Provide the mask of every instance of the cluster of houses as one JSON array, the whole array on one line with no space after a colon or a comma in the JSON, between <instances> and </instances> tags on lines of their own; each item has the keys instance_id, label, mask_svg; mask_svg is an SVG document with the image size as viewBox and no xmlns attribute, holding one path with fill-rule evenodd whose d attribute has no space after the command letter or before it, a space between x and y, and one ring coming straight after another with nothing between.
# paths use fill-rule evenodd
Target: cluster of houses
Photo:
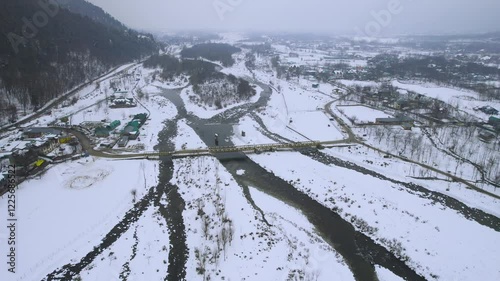
<instances>
[{"instance_id":1,"label":"cluster of houses","mask_svg":"<svg viewBox=\"0 0 500 281\"><path fill-rule=\"evenodd\" d=\"M73 136L67 134L61 130L53 128L32 127L23 129L22 134L18 139L10 141L6 146L11 148L10 152L3 154L2 158L7 159L10 165L16 165L16 175L21 176L27 176L44 167L49 163L71 157L77 153L78 140Z\"/></svg>"},{"instance_id":2,"label":"cluster of houses","mask_svg":"<svg viewBox=\"0 0 500 281\"><path fill-rule=\"evenodd\" d=\"M109 106L111 108L132 108L137 106L137 104L133 98L111 98L111 100Z\"/></svg>"},{"instance_id":3,"label":"cluster of houses","mask_svg":"<svg viewBox=\"0 0 500 281\"><path fill-rule=\"evenodd\" d=\"M121 132L121 136L117 143L119 148L120 147L125 147L127 144L129 140L133 140L138 139L140 131L140 129L144 124L147 120L148 116L146 113L143 113L135 115L131 121L127 123Z\"/></svg>"},{"instance_id":4,"label":"cluster of houses","mask_svg":"<svg viewBox=\"0 0 500 281\"><path fill-rule=\"evenodd\" d=\"M121 122L118 120L116 120L112 122L105 126L99 126L94 129L94 136L98 137L99 138L104 138L109 137L111 132L121 125Z\"/></svg>"}]
</instances>

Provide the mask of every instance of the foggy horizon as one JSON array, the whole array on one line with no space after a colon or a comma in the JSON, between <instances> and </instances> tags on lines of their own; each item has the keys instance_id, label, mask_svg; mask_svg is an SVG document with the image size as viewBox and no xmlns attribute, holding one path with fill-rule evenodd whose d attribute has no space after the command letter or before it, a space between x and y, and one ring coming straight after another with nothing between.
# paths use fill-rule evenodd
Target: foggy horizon
<instances>
[{"instance_id":1,"label":"foggy horizon","mask_svg":"<svg viewBox=\"0 0 500 281\"><path fill-rule=\"evenodd\" d=\"M269 4L263 0L218 0L204 1L198 0L172 1L148 0L140 1L122 0L118 6L115 1L101 0L88 0L131 28L153 32L200 31L257 31L301 33L306 32L326 34L389 36L403 34L444 34L483 33L500 31L500 17L495 16L500 9L500 1L491 0L471 1L459 1L445 0L438 3L430 0L415 1L411 0L354 0L349 2L341 0L327 1L323 0L297 1L276 0Z\"/></svg>"}]
</instances>

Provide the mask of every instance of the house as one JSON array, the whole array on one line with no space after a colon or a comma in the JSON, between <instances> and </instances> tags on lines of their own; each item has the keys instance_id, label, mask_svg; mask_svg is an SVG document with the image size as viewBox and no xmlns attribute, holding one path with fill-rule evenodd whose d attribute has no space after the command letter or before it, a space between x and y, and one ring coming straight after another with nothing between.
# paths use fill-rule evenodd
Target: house
<instances>
[{"instance_id":1,"label":"house","mask_svg":"<svg viewBox=\"0 0 500 281\"><path fill-rule=\"evenodd\" d=\"M480 132L478 136L481 141L490 143L489 142L496 138L496 135L492 133L487 131L482 131L484 132Z\"/></svg>"},{"instance_id":2,"label":"house","mask_svg":"<svg viewBox=\"0 0 500 281\"><path fill-rule=\"evenodd\" d=\"M122 124L121 123L119 120L116 120L110 123L110 124L106 126L106 129L109 131L111 131L115 129Z\"/></svg>"},{"instance_id":3,"label":"house","mask_svg":"<svg viewBox=\"0 0 500 281\"><path fill-rule=\"evenodd\" d=\"M135 115L133 119L135 120L139 120L142 126L147 120L148 116L146 113L142 113L140 114Z\"/></svg>"},{"instance_id":4,"label":"house","mask_svg":"<svg viewBox=\"0 0 500 281\"><path fill-rule=\"evenodd\" d=\"M94 135L99 138L104 138L109 137L110 133L109 135L110 130L107 129L109 128L101 127L96 127L94 131Z\"/></svg>"},{"instance_id":5,"label":"house","mask_svg":"<svg viewBox=\"0 0 500 281\"><path fill-rule=\"evenodd\" d=\"M488 121L488 124L492 125L496 130L499 130L500 128L500 118L495 117L491 116Z\"/></svg>"},{"instance_id":6,"label":"house","mask_svg":"<svg viewBox=\"0 0 500 281\"><path fill-rule=\"evenodd\" d=\"M403 123L402 126L404 130L408 130L411 131L413 126L413 124L411 123Z\"/></svg>"},{"instance_id":7,"label":"house","mask_svg":"<svg viewBox=\"0 0 500 281\"><path fill-rule=\"evenodd\" d=\"M57 129L50 128L32 127L30 128L25 128L23 129L22 138L25 139L36 139L41 138L45 136L51 137L55 137L56 138L62 135L62 131Z\"/></svg>"},{"instance_id":8,"label":"house","mask_svg":"<svg viewBox=\"0 0 500 281\"><path fill-rule=\"evenodd\" d=\"M137 105L133 98L117 98L112 100L110 105L108 106L111 108L129 108L136 107Z\"/></svg>"},{"instance_id":9,"label":"house","mask_svg":"<svg viewBox=\"0 0 500 281\"><path fill-rule=\"evenodd\" d=\"M408 127L412 125L414 121L414 120L408 117L403 115L400 115L393 118L376 118L376 122L377 124L392 125L405 125L405 127Z\"/></svg>"},{"instance_id":10,"label":"house","mask_svg":"<svg viewBox=\"0 0 500 281\"><path fill-rule=\"evenodd\" d=\"M54 150L59 146L59 141L56 139L50 139L38 145L33 145L32 148L36 150L39 155L44 155L48 154Z\"/></svg>"},{"instance_id":11,"label":"house","mask_svg":"<svg viewBox=\"0 0 500 281\"><path fill-rule=\"evenodd\" d=\"M344 76L344 72L341 70L336 70L332 73L334 74L334 78L343 78Z\"/></svg>"},{"instance_id":12,"label":"house","mask_svg":"<svg viewBox=\"0 0 500 281\"><path fill-rule=\"evenodd\" d=\"M475 109L480 111L486 114L491 115L498 115L499 113L500 112L496 109L490 106L482 106L484 107L476 108Z\"/></svg>"},{"instance_id":13,"label":"house","mask_svg":"<svg viewBox=\"0 0 500 281\"><path fill-rule=\"evenodd\" d=\"M16 167L16 175L22 175L20 176L27 175L32 168L32 164L36 162L38 159L38 153L35 149L31 148L27 149L19 150L13 152L10 156L9 158L10 162L11 165L15 165Z\"/></svg>"},{"instance_id":14,"label":"house","mask_svg":"<svg viewBox=\"0 0 500 281\"><path fill-rule=\"evenodd\" d=\"M129 137L127 136L122 136L117 143L119 147L125 147L127 144L129 140Z\"/></svg>"}]
</instances>

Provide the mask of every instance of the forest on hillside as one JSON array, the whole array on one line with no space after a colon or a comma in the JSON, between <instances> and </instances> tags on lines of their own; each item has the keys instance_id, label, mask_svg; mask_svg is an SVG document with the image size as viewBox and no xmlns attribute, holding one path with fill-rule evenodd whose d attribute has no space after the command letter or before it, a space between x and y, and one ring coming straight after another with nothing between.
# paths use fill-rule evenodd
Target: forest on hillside
<instances>
[{"instance_id":1,"label":"forest on hillside","mask_svg":"<svg viewBox=\"0 0 500 281\"><path fill-rule=\"evenodd\" d=\"M94 21L76 6L72 6L76 14L57 6L49 6L48 10L41 5L48 1L16 0L1 0L0 5L0 33L4 40L0 40L0 107L3 117L14 114L16 110L25 111L42 106L48 101L59 96L70 89L103 73L115 66L144 58L157 50L157 44L151 35L142 35L132 30L125 28L117 29L115 20L98 8L88 3L83 6L89 14L93 6L95 14L99 14L102 22L109 22L109 25ZM48 20L42 24L33 16L42 12L46 14ZM76 3L84 0L71 0Z\"/></svg>"},{"instance_id":2,"label":"forest on hillside","mask_svg":"<svg viewBox=\"0 0 500 281\"><path fill-rule=\"evenodd\" d=\"M235 77L234 75L227 75L218 71L215 64L201 60L180 59L167 55L153 55L144 62L144 66L150 68L161 68L161 78L168 81L173 79L181 74L188 75L190 83L193 87L193 91L195 95L190 95L193 102L220 109L232 104L247 100L256 94L256 91L247 80Z\"/></svg>"},{"instance_id":3,"label":"forest on hillside","mask_svg":"<svg viewBox=\"0 0 500 281\"><path fill-rule=\"evenodd\" d=\"M232 55L241 51L242 50L238 48L227 44L206 43L196 45L190 48L186 48L182 50L181 55L184 58L204 58L213 61L221 62L224 67L232 66L235 62Z\"/></svg>"}]
</instances>

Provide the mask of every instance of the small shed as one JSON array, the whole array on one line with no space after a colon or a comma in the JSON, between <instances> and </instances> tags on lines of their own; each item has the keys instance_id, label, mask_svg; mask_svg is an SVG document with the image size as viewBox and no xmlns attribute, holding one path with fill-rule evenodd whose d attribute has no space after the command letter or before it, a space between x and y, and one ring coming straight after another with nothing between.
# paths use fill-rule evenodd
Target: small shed
<instances>
[{"instance_id":1,"label":"small shed","mask_svg":"<svg viewBox=\"0 0 500 281\"><path fill-rule=\"evenodd\" d=\"M96 137L101 138L109 137L109 132L108 128L102 127L97 127L94 132L94 133Z\"/></svg>"},{"instance_id":2,"label":"small shed","mask_svg":"<svg viewBox=\"0 0 500 281\"><path fill-rule=\"evenodd\" d=\"M121 122L118 120L116 120L110 123L110 124L106 126L106 130L107 128L110 132L111 131L117 128L117 127L121 125Z\"/></svg>"},{"instance_id":3,"label":"small shed","mask_svg":"<svg viewBox=\"0 0 500 281\"><path fill-rule=\"evenodd\" d=\"M496 135L492 133L487 131L480 132L478 136L481 141L486 142L490 142L497 137L496 136Z\"/></svg>"},{"instance_id":4,"label":"small shed","mask_svg":"<svg viewBox=\"0 0 500 281\"><path fill-rule=\"evenodd\" d=\"M127 144L129 140L129 137L127 136L122 136L117 143L118 145L118 147L125 147Z\"/></svg>"}]
</instances>

